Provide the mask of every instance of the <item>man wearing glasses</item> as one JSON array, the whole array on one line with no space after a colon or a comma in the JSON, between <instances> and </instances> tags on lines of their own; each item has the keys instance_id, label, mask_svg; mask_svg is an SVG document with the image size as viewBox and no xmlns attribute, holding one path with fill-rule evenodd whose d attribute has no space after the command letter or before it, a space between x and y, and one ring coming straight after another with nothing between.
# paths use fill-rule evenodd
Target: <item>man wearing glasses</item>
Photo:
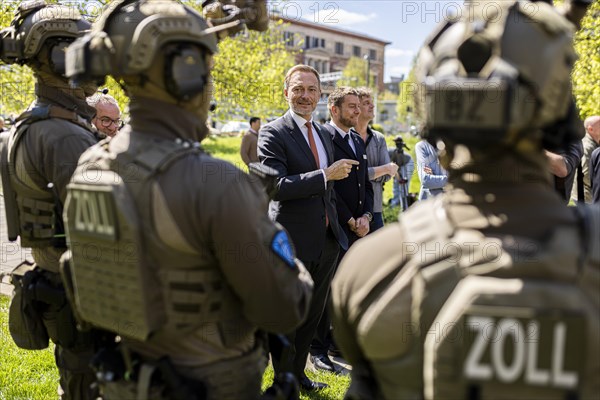
<instances>
[{"instance_id":1,"label":"man wearing glasses","mask_svg":"<svg viewBox=\"0 0 600 400\"><path fill-rule=\"evenodd\" d=\"M118 103L113 97L102 91L96 95L89 97L87 101L89 105L96 109L96 115L91 121L98 130L102 138L115 136L118 131L122 126L121 113Z\"/></svg>"}]
</instances>

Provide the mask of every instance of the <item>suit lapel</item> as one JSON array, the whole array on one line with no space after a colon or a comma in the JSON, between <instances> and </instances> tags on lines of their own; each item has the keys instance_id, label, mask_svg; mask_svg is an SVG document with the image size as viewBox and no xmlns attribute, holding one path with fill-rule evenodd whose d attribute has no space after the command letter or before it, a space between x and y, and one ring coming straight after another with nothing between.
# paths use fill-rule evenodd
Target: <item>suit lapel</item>
<instances>
[{"instance_id":1,"label":"suit lapel","mask_svg":"<svg viewBox=\"0 0 600 400\"><path fill-rule=\"evenodd\" d=\"M342 137L336 129L334 127L335 134L333 140L334 144L337 146L352 159L356 159L356 156L352 150L352 149L346 139L342 138Z\"/></svg>"},{"instance_id":2,"label":"suit lapel","mask_svg":"<svg viewBox=\"0 0 600 400\"><path fill-rule=\"evenodd\" d=\"M290 135L295 142L316 169L320 168L316 164L314 157L310 148L300 129L296 124L291 114L291 111L288 111L285 115L285 119Z\"/></svg>"}]
</instances>

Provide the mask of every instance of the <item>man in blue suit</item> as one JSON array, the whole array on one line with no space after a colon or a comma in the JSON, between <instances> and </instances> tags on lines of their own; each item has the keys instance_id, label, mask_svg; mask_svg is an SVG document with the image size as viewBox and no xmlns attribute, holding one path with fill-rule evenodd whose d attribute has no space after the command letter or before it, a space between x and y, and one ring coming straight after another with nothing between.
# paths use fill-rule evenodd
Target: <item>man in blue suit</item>
<instances>
[{"instance_id":1,"label":"man in blue suit","mask_svg":"<svg viewBox=\"0 0 600 400\"><path fill-rule=\"evenodd\" d=\"M287 229L295 245L298 257L310 272L314 282L313 296L307 318L303 325L288 335L291 345L290 356L279 360L273 360L275 372L293 372L304 390L316 390L326 387L326 384L309 380L304 371L310 344L323 311L340 248L346 250L348 241L338 222L333 182L346 178L357 161L353 159L341 159L334 163L332 137L311 119L320 97L320 78L317 70L305 65L297 65L289 70L284 81L284 94L291 108L285 115L260 129L258 141L258 154L260 162L278 171L277 191L269 206L269 216Z\"/></svg>"},{"instance_id":2,"label":"man in blue suit","mask_svg":"<svg viewBox=\"0 0 600 400\"><path fill-rule=\"evenodd\" d=\"M334 187L337 200L338 220L348 239L349 246L362 237L368 234L373 216L373 189L368 174L368 166L365 143L353 127L357 125L361 105L358 90L347 87L339 87L331 93L328 99L328 107L331 117L331 121L323 126L333 139L334 159L354 159L358 164L353 167L348 177L337 182ZM310 350L312 362L315 368L326 371L335 372L335 367L328 355L328 351L333 344L330 332L331 318L329 313L326 309L319 323L315 338L312 342ZM346 251L342 250L340 256L341 260Z\"/></svg>"},{"instance_id":3,"label":"man in blue suit","mask_svg":"<svg viewBox=\"0 0 600 400\"><path fill-rule=\"evenodd\" d=\"M351 171L347 178L336 183L334 188L336 193L337 201L338 220L348 239L349 246L360 238L365 236L369 231L369 224L372 219L373 203L373 188L368 176L368 167L366 151L364 142L358 134L352 128L357 124L360 113L360 100L357 92L354 88L340 87L330 94L328 101L328 106L331 116L331 121L324 126L333 139L334 147L334 159L353 159L359 162Z\"/></svg>"}]
</instances>

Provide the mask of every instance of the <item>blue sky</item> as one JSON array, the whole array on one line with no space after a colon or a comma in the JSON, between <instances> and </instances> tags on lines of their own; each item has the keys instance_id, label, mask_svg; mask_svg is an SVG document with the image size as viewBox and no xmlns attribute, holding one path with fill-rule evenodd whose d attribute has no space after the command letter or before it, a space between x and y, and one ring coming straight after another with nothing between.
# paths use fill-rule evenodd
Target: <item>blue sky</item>
<instances>
[{"instance_id":1,"label":"blue sky","mask_svg":"<svg viewBox=\"0 0 600 400\"><path fill-rule=\"evenodd\" d=\"M458 7L463 4L462 0L451 1L447 0L434 1L430 0L413 1L395 0L379 0L361 1L355 0L333 1L300 0L272 1L269 7L278 6L285 15L291 18L299 16L304 19L314 22L335 26L366 34L392 43L386 47L385 72L385 79L389 80L389 76L398 76L408 73L413 59L427 36L444 16L457 11Z\"/></svg>"}]
</instances>

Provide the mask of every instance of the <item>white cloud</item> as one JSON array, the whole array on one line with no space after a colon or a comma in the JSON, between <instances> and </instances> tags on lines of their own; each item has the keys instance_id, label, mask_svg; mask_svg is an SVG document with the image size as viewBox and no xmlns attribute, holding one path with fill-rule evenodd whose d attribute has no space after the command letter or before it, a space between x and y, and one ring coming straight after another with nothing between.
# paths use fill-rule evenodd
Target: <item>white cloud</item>
<instances>
[{"instance_id":1,"label":"white cloud","mask_svg":"<svg viewBox=\"0 0 600 400\"><path fill-rule=\"evenodd\" d=\"M387 49L386 49L385 53L387 57L411 57L415 54L413 50L407 50L395 48L389 48Z\"/></svg>"},{"instance_id":2,"label":"white cloud","mask_svg":"<svg viewBox=\"0 0 600 400\"><path fill-rule=\"evenodd\" d=\"M377 17L377 13L364 14L356 13L338 8L325 9L320 10L315 14L309 15L307 19L314 22L325 24L337 24L347 26L359 23L368 22L373 20Z\"/></svg>"}]
</instances>

